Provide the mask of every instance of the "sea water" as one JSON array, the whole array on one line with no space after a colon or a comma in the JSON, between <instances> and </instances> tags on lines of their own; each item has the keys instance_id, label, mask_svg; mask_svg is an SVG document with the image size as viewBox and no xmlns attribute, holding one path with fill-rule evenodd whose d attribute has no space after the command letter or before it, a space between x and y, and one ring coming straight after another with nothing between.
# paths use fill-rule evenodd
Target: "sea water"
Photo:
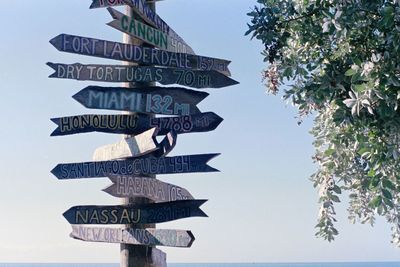
<instances>
[{"instance_id":1,"label":"sea water","mask_svg":"<svg viewBox=\"0 0 400 267\"><path fill-rule=\"evenodd\" d=\"M400 267L400 262L353 262L351 263L169 263L167 267ZM13 263L0 263L0 267L119 267L119 264L77 264L79 263L71 264L58 264L54 263L50 264L32 263L25 263L21 264Z\"/></svg>"}]
</instances>

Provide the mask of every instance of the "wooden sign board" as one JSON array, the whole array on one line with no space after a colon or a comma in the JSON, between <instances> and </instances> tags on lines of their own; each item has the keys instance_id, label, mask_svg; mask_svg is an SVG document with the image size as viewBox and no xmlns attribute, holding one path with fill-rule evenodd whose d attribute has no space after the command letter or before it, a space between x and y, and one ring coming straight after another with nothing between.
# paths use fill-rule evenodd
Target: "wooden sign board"
<instances>
[{"instance_id":1,"label":"wooden sign board","mask_svg":"<svg viewBox=\"0 0 400 267\"><path fill-rule=\"evenodd\" d=\"M122 61L135 62L139 64L161 66L176 68L183 68L189 70L213 70L218 71L230 77L230 72L228 68L230 61L208 57L194 55L181 53L175 53L153 48L138 46L127 44L91 38L77 36L64 34L61 34L49 41L54 47L60 51L83 55L112 59Z\"/></svg>"},{"instance_id":2,"label":"wooden sign board","mask_svg":"<svg viewBox=\"0 0 400 267\"><path fill-rule=\"evenodd\" d=\"M136 136L130 137L123 137L121 141L115 144L107 145L96 149L93 156L93 161L103 161L127 158L138 157L143 156L156 151L159 157L165 156L175 147L176 143L177 135L173 132L168 133L166 137L159 143L156 138L158 132L157 128L153 128Z\"/></svg>"},{"instance_id":3,"label":"wooden sign board","mask_svg":"<svg viewBox=\"0 0 400 267\"><path fill-rule=\"evenodd\" d=\"M89 8L96 8L103 7L116 6L125 4L129 5L138 16L146 22L151 25L155 27L172 38L177 41L172 45L176 47L176 51L180 51L183 53L191 54L195 54L192 48L163 20L147 5L145 1L141 0L124 1L120 0L93 0L92 4Z\"/></svg>"},{"instance_id":4,"label":"wooden sign board","mask_svg":"<svg viewBox=\"0 0 400 267\"><path fill-rule=\"evenodd\" d=\"M116 10L109 7L108 10L114 20L106 24L119 31L127 34L133 37L141 40L146 43L158 48L168 51L178 53L186 53L186 49L182 49L183 47L179 47L174 45L179 41L157 29L150 26L126 15Z\"/></svg>"},{"instance_id":5,"label":"wooden sign board","mask_svg":"<svg viewBox=\"0 0 400 267\"><path fill-rule=\"evenodd\" d=\"M128 88L120 87L110 87L88 86L72 97L87 108L94 109L119 110L151 114L176 115L186 115L200 113L196 105L209 95L208 93L181 88L171 87L162 88L162 87Z\"/></svg>"},{"instance_id":6,"label":"wooden sign board","mask_svg":"<svg viewBox=\"0 0 400 267\"><path fill-rule=\"evenodd\" d=\"M149 224L166 222L189 217L208 217L199 207L208 200L179 200L181 201L145 204L135 204L128 206L123 206L119 205L115 206L75 206L64 212L63 217L71 224Z\"/></svg>"},{"instance_id":7,"label":"wooden sign board","mask_svg":"<svg viewBox=\"0 0 400 267\"><path fill-rule=\"evenodd\" d=\"M115 197L123 198L134 197L142 197L150 199L157 203L162 202L167 202L179 200L189 200L194 199L192 195L185 189L171 184L165 183L154 178L144 177L138 177L115 175L117 176L109 176L110 180L114 183L112 185L102 190Z\"/></svg>"},{"instance_id":8,"label":"wooden sign board","mask_svg":"<svg viewBox=\"0 0 400 267\"><path fill-rule=\"evenodd\" d=\"M151 228L143 229L124 229L100 227L89 227L78 225L72 225L72 231L70 235L72 238L84 241L93 242L118 243L138 245L151 246L183 247L187 248L191 246L195 239L191 231L181 230L155 229Z\"/></svg>"},{"instance_id":9,"label":"wooden sign board","mask_svg":"<svg viewBox=\"0 0 400 267\"><path fill-rule=\"evenodd\" d=\"M118 134L122 134L137 135L153 127L157 127L159 130L157 134L160 135L164 135L173 130L176 134L180 134L200 132L207 132L216 129L223 119L211 111L187 116L173 117L149 118L140 114L132 115L110 115L90 114L66 117L56 118L51 119L58 127L52 132L51 136L60 136L91 132L98 132Z\"/></svg>"},{"instance_id":10,"label":"wooden sign board","mask_svg":"<svg viewBox=\"0 0 400 267\"><path fill-rule=\"evenodd\" d=\"M220 154L201 154L199 155L191 155L170 157L154 158L156 157L137 158L126 160L103 161L93 162L58 164L51 172L59 179L76 179L87 178L106 177L109 175L129 175L140 176L145 175L168 174L188 173L207 172L217 172L218 170L207 165L206 163Z\"/></svg>"},{"instance_id":11,"label":"wooden sign board","mask_svg":"<svg viewBox=\"0 0 400 267\"><path fill-rule=\"evenodd\" d=\"M145 83L150 82L157 82L165 85L176 84L199 89L206 88L219 88L238 84L238 82L219 72L215 71L210 71L190 70L179 68L167 68L151 66L108 65L85 65L76 63L74 64L68 64L52 63L50 62L46 64L51 67L55 72L48 77L53 78L57 78L106 82L141 82Z\"/></svg>"}]
</instances>

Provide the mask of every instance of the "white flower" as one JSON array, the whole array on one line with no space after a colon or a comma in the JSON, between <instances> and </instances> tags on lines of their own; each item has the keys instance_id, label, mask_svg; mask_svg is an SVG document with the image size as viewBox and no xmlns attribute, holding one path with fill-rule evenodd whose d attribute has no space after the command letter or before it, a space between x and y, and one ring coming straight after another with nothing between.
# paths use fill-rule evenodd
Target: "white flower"
<instances>
[{"instance_id":1,"label":"white flower","mask_svg":"<svg viewBox=\"0 0 400 267\"><path fill-rule=\"evenodd\" d=\"M374 67L375 66L373 62L368 61L368 62L365 63L363 67L363 69L361 75L366 76L368 76L370 74Z\"/></svg>"}]
</instances>

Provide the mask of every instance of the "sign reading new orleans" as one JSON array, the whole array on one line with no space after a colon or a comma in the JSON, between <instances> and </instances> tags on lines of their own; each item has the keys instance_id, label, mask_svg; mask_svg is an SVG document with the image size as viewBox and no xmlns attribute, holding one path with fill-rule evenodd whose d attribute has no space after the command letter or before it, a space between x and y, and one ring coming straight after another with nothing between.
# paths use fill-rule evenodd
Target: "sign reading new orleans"
<instances>
[{"instance_id":1,"label":"sign reading new orleans","mask_svg":"<svg viewBox=\"0 0 400 267\"><path fill-rule=\"evenodd\" d=\"M67 135L90 132L100 132L118 134L125 134L136 135L148 130L153 127L157 127L159 130L157 134L160 135L164 135L173 130L177 134L181 134L197 132L205 132L213 130L224 120L213 112L207 112L188 116L172 117L150 118L147 116L143 116L139 114L133 115L110 115L90 114L66 117L56 118L51 119L58 127L52 132L51 136L60 136Z\"/></svg>"},{"instance_id":2,"label":"sign reading new orleans","mask_svg":"<svg viewBox=\"0 0 400 267\"><path fill-rule=\"evenodd\" d=\"M133 11L146 22L172 37L175 42L171 44L176 47L176 51L183 52L181 53L195 54L193 50L175 31L170 28L168 24L159 17L157 13L156 13L142 0L131 0L127 1L117 0L93 0L92 4L89 8L95 8L122 5L126 4L132 7Z\"/></svg>"},{"instance_id":3,"label":"sign reading new orleans","mask_svg":"<svg viewBox=\"0 0 400 267\"><path fill-rule=\"evenodd\" d=\"M145 177L141 177L123 176L120 175L116 176L109 176L110 180L114 183L112 185L102 190L115 197L123 198L134 197L144 197L152 200L156 202L167 202L171 201L193 199L193 196L185 189L171 184L165 183L154 178Z\"/></svg>"},{"instance_id":4,"label":"sign reading new orleans","mask_svg":"<svg viewBox=\"0 0 400 267\"><path fill-rule=\"evenodd\" d=\"M165 138L159 143L156 138L158 132L157 128L153 128L143 133L132 137L123 137L121 141L115 144L107 145L96 149L93 156L93 161L103 161L126 158L143 156L152 153L153 156L166 156L174 148L176 144L177 136L173 131L167 134Z\"/></svg>"},{"instance_id":5,"label":"sign reading new orleans","mask_svg":"<svg viewBox=\"0 0 400 267\"><path fill-rule=\"evenodd\" d=\"M204 154L157 158L155 157L137 158L126 160L103 161L93 162L58 164L51 172L59 179L73 179L88 178L105 177L109 175L133 175L138 176L145 175L168 174L207 172L217 172L218 170L207 165L206 163L220 154L214 153L216 154Z\"/></svg>"},{"instance_id":6,"label":"sign reading new orleans","mask_svg":"<svg viewBox=\"0 0 400 267\"><path fill-rule=\"evenodd\" d=\"M200 89L205 88L219 88L237 84L238 82L219 72L215 71L190 70L179 68L169 68L150 66L109 65L85 65L77 63L71 64L49 63L46 64L56 71L48 77L54 78L58 78L107 82L158 82L165 85L176 84Z\"/></svg>"},{"instance_id":7,"label":"sign reading new orleans","mask_svg":"<svg viewBox=\"0 0 400 267\"><path fill-rule=\"evenodd\" d=\"M226 60L181 53L175 53L163 50L147 47L138 46L127 44L97 39L64 34L61 34L49 41L54 47L60 51L84 55L93 56L124 61L136 62L140 64L162 66L176 68L182 68L192 70L216 70L230 77L230 72L228 68L230 61Z\"/></svg>"},{"instance_id":8,"label":"sign reading new orleans","mask_svg":"<svg viewBox=\"0 0 400 267\"><path fill-rule=\"evenodd\" d=\"M199 207L208 200L181 200L179 201L161 203L141 204L126 206L116 205L118 206L75 206L66 211L63 215L70 224L146 224L166 222L189 217L208 217Z\"/></svg>"},{"instance_id":9,"label":"sign reading new orleans","mask_svg":"<svg viewBox=\"0 0 400 267\"><path fill-rule=\"evenodd\" d=\"M88 86L72 97L87 108L96 109L119 110L153 114L176 115L187 115L201 112L196 105L209 95L208 93L180 88L170 87L166 88L158 87L134 88L113 87Z\"/></svg>"},{"instance_id":10,"label":"sign reading new orleans","mask_svg":"<svg viewBox=\"0 0 400 267\"><path fill-rule=\"evenodd\" d=\"M124 229L100 227L89 227L78 225L72 225L72 231L70 235L73 238L84 241L95 242L118 243L139 245L154 246L184 247L191 247L191 246L195 239L191 231L180 230L158 229L149 228L145 229Z\"/></svg>"}]
</instances>

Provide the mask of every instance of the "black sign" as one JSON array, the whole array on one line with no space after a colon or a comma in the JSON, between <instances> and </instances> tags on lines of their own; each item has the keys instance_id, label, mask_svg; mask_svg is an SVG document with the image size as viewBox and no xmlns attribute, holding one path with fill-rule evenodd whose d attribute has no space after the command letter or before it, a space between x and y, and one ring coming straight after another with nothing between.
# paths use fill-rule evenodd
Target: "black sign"
<instances>
[{"instance_id":1,"label":"black sign","mask_svg":"<svg viewBox=\"0 0 400 267\"><path fill-rule=\"evenodd\" d=\"M100 132L118 134L123 134L136 135L155 127L159 129L158 135L164 135L173 130L176 134L181 134L199 132L205 132L213 130L224 120L213 112L207 112L186 116L175 117L149 118L140 114L132 115L110 115L90 114L66 117L56 118L51 119L58 127L52 132L51 136L59 136L90 132Z\"/></svg>"},{"instance_id":2,"label":"black sign","mask_svg":"<svg viewBox=\"0 0 400 267\"><path fill-rule=\"evenodd\" d=\"M189 217L208 217L199 207L208 200L181 200L179 201L138 205L122 206L75 206L66 211L63 215L70 224L148 224L166 222Z\"/></svg>"},{"instance_id":3,"label":"black sign","mask_svg":"<svg viewBox=\"0 0 400 267\"><path fill-rule=\"evenodd\" d=\"M204 154L157 158L155 157L137 158L126 160L103 161L78 163L58 164L51 172L59 179L75 179L88 178L105 177L109 175L131 175L138 176L145 175L168 174L188 173L207 172L217 172L218 170L207 165L206 163L220 154L214 153L216 154Z\"/></svg>"}]
</instances>

